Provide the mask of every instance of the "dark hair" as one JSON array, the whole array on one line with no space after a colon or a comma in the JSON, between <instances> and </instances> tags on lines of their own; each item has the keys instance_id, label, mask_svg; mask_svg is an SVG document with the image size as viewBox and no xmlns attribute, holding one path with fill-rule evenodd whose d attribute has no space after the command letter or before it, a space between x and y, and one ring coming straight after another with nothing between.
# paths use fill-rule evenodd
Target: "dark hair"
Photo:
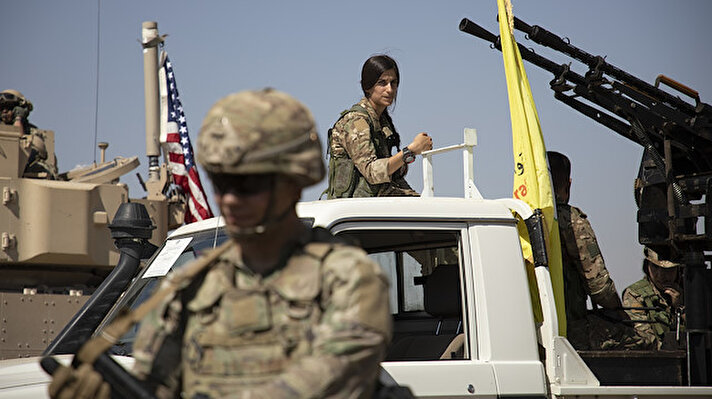
<instances>
[{"instance_id":1,"label":"dark hair","mask_svg":"<svg viewBox=\"0 0 712 399\"><path fill-rule=\"evenodd\" d=\"M570 177L571 165L570 160L564 155L558 152L552 151L547 151L547 156L551 173L551 177L556 191L556 187L564 187L568 182Z\"/></svg>"},{"instance_id":2,"label":"dark hair","mask_svg":"<svg viewBox=\"0 0 712 399\"><path fill-rule=\"evenodd\" d=\"M386 71L392 69L394 70L398 81L400 84L400 75L397 63L393 58L384 54L377 54L369 58L364 62L361 73L361 87L365 97L369 98L368 92L376 83L382 74ZM382 114L393 128L393 133L394 133L391 144L395 146L397 150L400 150L400 137L390 116L387 109Z\"/></svg>"},{"instance_id":3,"label":"dark hair","mask_svg":"<svg viewBox=\"0 0 712 399\"><path fill-rule=\"evenodd\" d=\"M365 62L362 68L361 75L361 86L364 94L368 99L368 91L373 87L384 72L390 69L394 69L398 81L400 82L400 76L398 67L396 61L392 58L384 54L379 54L370 57Z\"/></svg>"}]
</instances>

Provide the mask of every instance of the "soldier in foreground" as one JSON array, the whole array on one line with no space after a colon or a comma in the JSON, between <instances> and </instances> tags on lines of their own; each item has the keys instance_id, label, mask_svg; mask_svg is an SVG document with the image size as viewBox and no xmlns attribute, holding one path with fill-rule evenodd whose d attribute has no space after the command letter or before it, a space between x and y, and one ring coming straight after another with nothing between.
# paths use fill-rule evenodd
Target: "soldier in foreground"
<instances>
[{"instance_id":1,"label":"soldier in foreground","mask_svg":"<svg viewBox=\"0 0 712 399\"><path fill-rule=\"evenodd\" d=\"M571 167L569 159L561 153L548 150L547 155L554 188L561 243L568 339L576 349L583 350L632 348L637 346L640 340L631 329L620 323L613 323L588 313L586 300L590 295L592 303L612 312L620 319L627 318L614 284L605 265L596 237L586 215L578 208L569 204L571 181L570 173Z\"/></svg>"},{"instance_id":2,"label":"soldier in foreground","mask_svg":"<svg viewBox=\"0 0 712 399\"><path fill-rule=\"evenodd\" d=\"M680 277L680 264L675 262L661 259L657 253L651 249L646 247L644 251L645 257L643 264L644 278L634 283L623 291L623 303L632 321L636 321L635 326L637 332L653 348L660 349L664 347L669 349L677 347L684 332L684 313L683 298Z\"/></svg>"},{"instance_id":3,"label":"soldier in foreground","mask_svg":"<svg viewBox=\"0 0 712 399\"><path fill-rule=\"evenodd\" d=\"M303 188L319 182L324 177L324 167L313 117L306 107L285 93L268 90L236 93L219 100L205 116L199 136L197 158L210 177L230 240L204 272L189 280L144 318L134 345L135 375L160 397L211 398L364 398L373 395L378 369L391 335L387 282L379 266L370 260L362 250L338 242L325 229L308 229L297 216L295 206ZM107 395L108 388L94 372L83 366L78 373L66 367L57 372L49 389L52 397L73 397L80 392ZM168 278L179 281L185 266Z\"/></svg>"}]
</instances>

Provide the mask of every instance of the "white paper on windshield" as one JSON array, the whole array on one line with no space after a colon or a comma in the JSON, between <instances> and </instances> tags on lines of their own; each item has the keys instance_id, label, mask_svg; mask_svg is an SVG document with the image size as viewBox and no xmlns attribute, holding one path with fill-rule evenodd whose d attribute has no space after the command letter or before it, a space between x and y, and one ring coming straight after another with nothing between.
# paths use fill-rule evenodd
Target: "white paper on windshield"
<instances>
[{"instance_id":1,"label":"white paper on windshield","mask_svg":"<svg viewBox=\"0 0 712 399\"><path fill-rule=\"evenodd\" d=\"M179 257L187 247L192 240L192 236L187 238L184 238L167 241L164 246L154 260L149 266L142 278L157 277L161 277L166 275Z\"/></svg>"}]
</instances>

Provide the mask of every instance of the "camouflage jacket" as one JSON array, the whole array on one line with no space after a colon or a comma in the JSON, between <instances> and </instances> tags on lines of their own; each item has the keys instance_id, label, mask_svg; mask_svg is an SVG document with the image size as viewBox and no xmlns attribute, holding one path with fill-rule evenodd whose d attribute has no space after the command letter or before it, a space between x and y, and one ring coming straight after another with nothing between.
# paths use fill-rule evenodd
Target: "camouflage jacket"
<instances>
[{"instance_id":1,"label":"camouflage jacket","mask_svg":"<svg viewBox=\"0 0 712 399\"><path fill-rule=\"evenodd\" d=\"M593 230L586 216L579 208L565 204L557 204L557 211L562 251L562 261L565 293L566 319L571 321L585 318L587 313L586 306L587 295L590 295L594 303L608 309L620 308L621 304L614 284L607 270Z\"/></svg>"},{"instance_id":2,"label":"camouflage jacket","mask_svg":"<svg viewBox=\"0 0 712 399\"><path fill-rule=\"evenodd\" d=\"M48 154L46 143L47 138L44 132L38 129L32 124L27 123L23 126L27 127L26 140L30 143L29 145L31 150L26 167L23 173L23 177L40 177L52 180L58 180L58 172L56 164L56 158L55 154Z\"/></svg>"},{"instance_id":3,"label":"camouflage jacket","mask_svg":"<svg viewBox=\"0 0 712 399\"><path fill-rule=\"evenodd\" d=\"M43 178L53 180L58 180L58 172L56 164L56 155L48 153L46 142L48 139L44 131L39 129L33 124L24 119L21 129L23 133L21 140L21 144L25 149L29 149L28 157L22 177L31 178ZM0 121L0 124L4 125L15 126L12 124L8 124Z\"/></svg>"},{"instance_id":4,"label":"camouflage jacket","mask_svg":"<svg viewBox=\"0 0 712 399\"><path fill-rule=\"evenodd\" d=\"M372 394L379 366L391 333L391 317L389 311L387 281L379 266L373 262L358 248L332 242L317 242L313 240L294 250L283 268L265 276L257 275L245 267L236 248L231 248L212 265L202 279L197 280L155 309L143 320L134 345L135 374L152 386L158 385L157 397L176 397L179 390L184 397L192 398L201 393L213 398L364 398Z\"/></svg>"},{"instance_id":5,"label":"camouflage jacket","mask_svg":"<svg viewBox=\"0 0 712 399\"><path fill-rule=\"evenodd\" d=\"M627 308L650 308L648 309L629 309L625 310L633 321L640 321L634 324L637 333L648 343L660 350L663 343L665 333L676 330L677 326L677 317L670 303L665 297L646 276L625 289L623 293L623 305Z\"/></svg>"},{"instance_id":6,"label":"camouflage jacket","mask_svg":"<svg viewBox=\"0 0 712 399\"><path fill-rule=\"evenodd\" d=\"M403 178L407 172L407 165L392 175L388 175L388 159L391 155L393 145L389 138L393 137L395 130L385 117L378 118L375 110L366 98L362 98L359 102L343 113L329 133L328 142L330 156L329 165L329 185L327 189L328 198L387 196L418 196Z\"/></svg>"}]
</instances>

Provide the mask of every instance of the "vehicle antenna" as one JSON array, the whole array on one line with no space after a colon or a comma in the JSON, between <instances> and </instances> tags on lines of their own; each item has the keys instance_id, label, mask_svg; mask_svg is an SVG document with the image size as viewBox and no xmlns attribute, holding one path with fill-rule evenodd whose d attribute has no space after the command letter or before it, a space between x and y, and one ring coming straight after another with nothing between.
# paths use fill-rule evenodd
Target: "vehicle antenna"
<instances>
[{"instance_id":1,"label":"vehicle antenna","mask_svg":"<svg viewBox=\"0 0 712 399\"><path fill-rule=\"evenodd\" d=\"M101 0L97 0L97 30L96 53L96 74L95 97L94 124L94 132L93 161L96 165L96 154L98 131L98 113L99 91L99 85L100 81L99 77L100 59L100 35L101 29L100 18Z\"/></svg>"}]
</instances>

